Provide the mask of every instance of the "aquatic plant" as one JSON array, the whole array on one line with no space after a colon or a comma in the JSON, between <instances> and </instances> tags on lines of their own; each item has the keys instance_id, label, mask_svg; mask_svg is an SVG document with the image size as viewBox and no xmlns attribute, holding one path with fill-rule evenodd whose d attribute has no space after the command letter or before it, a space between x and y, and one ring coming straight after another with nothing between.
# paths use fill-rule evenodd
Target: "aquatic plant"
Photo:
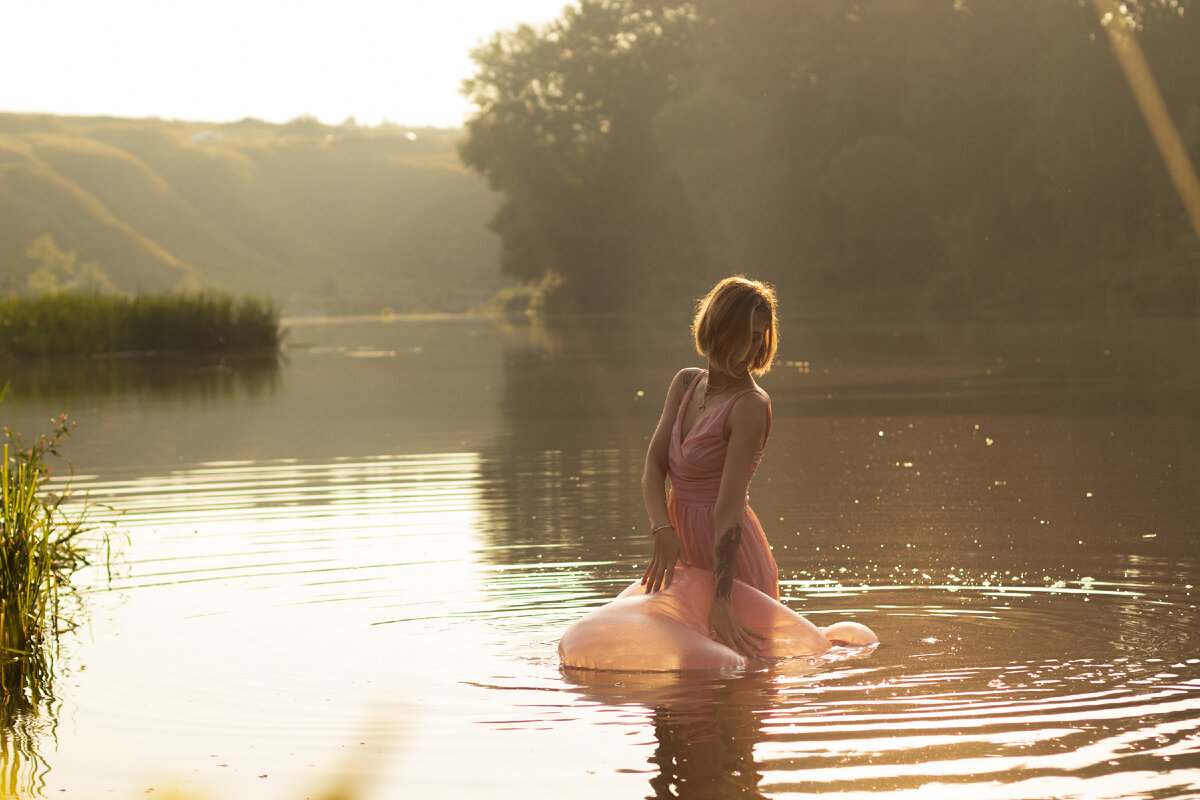
<instances>
[{"instance_id":1,"label":"aquatic plant","mask_svg":"<svg viewBox=\"0 0 1200 800\"><path fill-rule=\"evenodd\" d=\"M60 455L61 442L75 427L64 413L52 420L52 432L30 443L10 428L4 428L3 459L0 463L0 725L7 726L16 714L37 708L49 692L53 652L59 632L68 624L60 614L60 590L74 570L86 562L78 539L84 530L83 517L71 518L62 510L67 492L49 493L46 488L51 473L45 457ZM0 390L0 402L8 386Z\"/></svg>"},{"instance_id":2,"label":"aquatic plant","mask_svg":"<svg viewBox=\"0 0 1200 800\"><path fill-rule=\"evenodd\" d=\"M279 310L272 300L252 297L238 298L224 293L125 295L58 293L38 296L0 298L0 356L40 356L74 354L103 354L152 351L225 352L278 348L281 339Z\"/></svg>"}]
</instances>

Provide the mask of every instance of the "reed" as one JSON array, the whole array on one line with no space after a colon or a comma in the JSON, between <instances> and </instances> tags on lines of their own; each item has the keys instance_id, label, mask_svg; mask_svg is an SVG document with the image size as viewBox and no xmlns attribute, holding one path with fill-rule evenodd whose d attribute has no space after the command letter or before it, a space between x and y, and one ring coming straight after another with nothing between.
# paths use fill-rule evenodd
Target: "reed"
<instances>
[{"instance_id":1,"label":"reed","mask_svg":"<svg viewBox=\"0 0 1200 800\"><path fill-rule=\"evenodd\" d=\"M280 312L272 300L252 297L237 297L220 293L172 293L131 296L96 294L57 293L31 297L0 298L0 356L30 357L75 354L107 354L133 352L227 352L278 348L280 341Z\"/></svg>"},{"instance_id":2,"label":"reed","mask_svg":"<svg viewBox=\"0 0 1200 800\"><path fill-rule=\"evenodd\" d=\"M0 463L0 724L7 725L15 715L35 709L50 692L53 655L58 633L67 622L60 615L60 591L72 572L85 562L78 536L84 531L83 518L72 519L61 509L67 493L52 494L45 489L51 473L44 459L49 455L59 455L60 444L73 428L64 414L53 420L53 432L30 443L7 427L4 431L3 459ZM0 390L1 403L7 386Z\"/></svg>"}]
</instances>

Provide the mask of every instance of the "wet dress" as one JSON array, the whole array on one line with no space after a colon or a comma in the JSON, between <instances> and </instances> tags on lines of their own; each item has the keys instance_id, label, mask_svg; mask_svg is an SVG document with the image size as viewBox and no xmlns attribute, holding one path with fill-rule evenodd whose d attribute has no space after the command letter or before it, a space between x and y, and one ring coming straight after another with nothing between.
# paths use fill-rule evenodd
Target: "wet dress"
<instances>
[{"instance_id":1,"label":"wet dress","mask_svg":"<svg viewBox=\"0 0 1200 800\"><path fill-rule=\"evenodd\" d=\"M709 636L708 618L713 599L714 510L727 448L723 427L732 407L744 394L761 391L755 387L733 395L699 419L685 437L682 432L683 416L704 372L692 377L681 401L671 432L668 461L670 488L667 511L691 566L677 565L670 587L648 595L638 580L606 605L593 610L569 627L560 640L559 653L564 667L579 669L658 672L738 668L746 666L747 658ZM742 625L767 636L761 655L769 659L820 653L830 648L830 641L819 629L779 602L778 571L762 528L747 499L732 594L733 608ZM757 469L765 444L766 435L753 460L752 472ZM770 430L770 412L768 407L767 434Z\"/></svg>"}]
</instances>

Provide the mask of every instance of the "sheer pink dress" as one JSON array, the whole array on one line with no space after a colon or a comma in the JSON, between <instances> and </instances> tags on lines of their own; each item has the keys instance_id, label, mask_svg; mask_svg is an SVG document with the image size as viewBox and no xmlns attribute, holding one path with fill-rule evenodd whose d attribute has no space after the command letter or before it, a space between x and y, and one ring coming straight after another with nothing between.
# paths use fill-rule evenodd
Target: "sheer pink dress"
<instances>
[{"instance_id":1,"label":"sheer pink dress","mask_svg":"<svg viewBox=\"0 0 1200 800\"><path fill-rule=\"evenodd\" d=\"M672 429L668 463L670 486L668 512L692 567L677 566L670 588L649 595L637 580L611 602L586 614L566 631L559 643L559 654L566 668L629 671L709 670L745 667L747 660L736 651L710 638L708 617L713 597L714 509L726 453L723 425L735 402L754 388L734 395L697 421L684 438L681 421L702 374L694 376L684 394ZM747 500L732 597L734 610L742 624L768 637L761 654L768 659L805 655L827 651L832 644L822 631L778 601L778 571L762 527ZM754 458L755 471L763 454L761 446Z\"/></svg>"}]
</instances>

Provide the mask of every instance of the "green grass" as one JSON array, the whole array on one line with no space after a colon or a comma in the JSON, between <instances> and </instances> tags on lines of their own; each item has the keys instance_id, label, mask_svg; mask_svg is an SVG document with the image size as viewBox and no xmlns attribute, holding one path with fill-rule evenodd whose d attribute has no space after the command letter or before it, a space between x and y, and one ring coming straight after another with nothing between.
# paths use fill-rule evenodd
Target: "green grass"
<instances>
[{"instance_id":1,"label":"green grass","mask_svg":"<svg viewBox=\"0 0 1200 800\"><path fill-rule=\"evenodd\" d=\"M65 493L55 495L45 491L50 472L44 459L50 455L58 455L61 441L73 429L64 413L53 421L53 433L28 443L21 435L6 427L0 465L0 725L7 726L18 714L36 709L51 693L52 663L57 637L65 622L61 615L60 589L75 569L86 562L78 538L84 530L82 518L72 520L62 510ZM0 390L1 402L7 386Z\"/></svg>"},{"instance_id":2,"label":"green grass","mask_svg":"<svg viewBox=\"0 0 1200 800\"><path fill-rule=\"evenodd\" d=\"M73 354L105 354L131 352L228 352L277 348L280 342L279 310L272 301L253 298L238 298L224 294L157 294L136 296L61 293L30 297L0 298L0 356L30 357Z\"/></svg>"}]
</instances>

